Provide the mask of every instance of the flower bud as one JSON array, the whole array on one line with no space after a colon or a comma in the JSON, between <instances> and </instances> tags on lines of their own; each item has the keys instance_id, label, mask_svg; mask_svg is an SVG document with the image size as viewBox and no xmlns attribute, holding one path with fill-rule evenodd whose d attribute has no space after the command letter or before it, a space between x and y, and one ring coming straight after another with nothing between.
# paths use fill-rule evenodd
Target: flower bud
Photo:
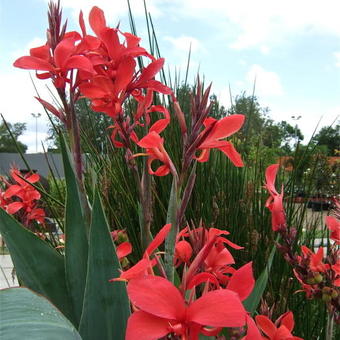
<instances>
[{"instance_id":1,"label":"flower bud","mask_svg":"<svg viewBox=\"0 0 340 340\"><path fill-rule=\"evenodd\" d=\"M316 273L318 274L314 275L314 279L316 283L319 283L323 281L323 277L320 273Z\"/></svg>"},{"instance_id":2,"label":"flower bud","mask_svg":"<svg viewBox=\"0 0 340 340\"><path fill-rule=\"evenodd\" d=\"M336 299L337 298L339 294L338 293L335 289L332 289L331 297L332 299Z\"/></svg>"},{"instance_id":3,"label":"flower bud","mask_svg":"<svg viewBox=\"0 0 340 340\"><path fill-rule=\"evenodd\" d=\"M322 294L322 299L325 303L329 303L330 302L332 298L331 295L327 294Z\"/></svg>"},{"instance_id":4,"label":"flower bud","mask_svg":"<svg viewBox=\"0 0 340 340\"><path fill-rule=\"evenodd\" d=\"M179 122L180 127L182 134L186 133L187 132L187 128L185 119L184 114L181 109L177 100L172 104L174 104L174 108L177 118Z\"/></svg>"}]
</instances>

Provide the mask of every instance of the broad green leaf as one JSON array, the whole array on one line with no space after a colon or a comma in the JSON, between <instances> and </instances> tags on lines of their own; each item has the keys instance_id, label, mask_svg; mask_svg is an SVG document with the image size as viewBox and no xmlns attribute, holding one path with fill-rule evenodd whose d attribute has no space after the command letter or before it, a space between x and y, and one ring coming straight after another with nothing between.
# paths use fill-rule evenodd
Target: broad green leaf
<instances>
[{"instance_id":1,"label":"broad green leaf","mask_svg":"<svg viewBox=\"0 0 340 340\"><path fill-rule=\"evenodd\" d=\"M89 238L89 247L88 266L84 301L83 312L80 323L79 330L84 340L100 339L111 340L124 340L125 336L126 323L130 313L129 301L127 295L125 282L116 282L110 283L109 280L120 275L120 266L115 247L113 243L98 191L96 191Z\"/></svg>"},{"instance_id":2,"label":"broad green leaf","mask_svg":"<svg viewBox=\"0 0 340 340\"><path fill-rule=\"evenodd\" d=\"M81 340L80 335L69 320L53 305L48 300L26 288L11 288L0 290L1 322L0 323L0 338L4 340L16 340L20 339L31 340L43 340L47 339L52 340Z\"/></svg>"},{"instance_id":3,"label":"broad green leaf","mask_svg":"<svg viewBox=\"0 0 340 340\"><path fill-rule=\"evenodd\" d=\"M251 294L250 295L243 303L247 311L252 314L254 313L258 306L265 290L266 288L272 264L276 249L276 246L274 245L269 256L267 264L265 268L256 281L255 286Z\"/></svg>"},{"instance_id":4,"label":"broad green leaf","mask_svg":"<svg viewBox=\"0 0 340 340\"><path fill-rule=\"evenodd\" d=\"M61 137L61 146L67 190L66 198L65 217L65 268L67 285L72 302L76 320L76 326L78 326L82 311L84 293L86 280L88 248L88 242L86 232L87 227L84 220L83 213L78 184L68 148L62 135Z\"/></svg>"},{"instance_id":5,"label":"broad green leaf","mask_svg":"<svg viewBox=\"0 0 340 340\"><path fill-rule=\"evenodd\" d=\"M69 302L69 298L66 287L64 265L64 257L49 245L23 226L11 216L7 214L4 210L0 208L0 232L10 252L18 278L24 285L36 292L45 296L63 312L65 316L72 320L73 318L72 308Z\"/></svg>"}]
</instances>

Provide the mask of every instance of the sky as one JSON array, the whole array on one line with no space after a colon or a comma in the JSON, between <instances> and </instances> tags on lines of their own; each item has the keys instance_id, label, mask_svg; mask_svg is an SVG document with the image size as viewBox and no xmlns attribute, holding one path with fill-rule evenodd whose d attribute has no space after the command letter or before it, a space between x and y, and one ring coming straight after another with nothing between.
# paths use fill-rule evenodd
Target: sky
<instances>
[{"instance_id":1,"label":"sky","mask_svg":"<svg viewBox=\"0 0 340 340\"><path fill-rule=\"evenodd\" d=\"M148 10L152 17L161 54L166 59L165 70L174 74L176 69L184 78L189 48L191 44L191 55L189 83L193 83L198 70L207 82L213 82L213 91L225 106L230 106L230 86L232 98L245 92L251 96L256 78L255 94L261 106L270 108L270 117L276 121L286 120L294 126L297 122L307 142L320 121L318 129L339 120L340 110L340 28L339 20L340 0L287 0L283 1L257 0L146 0ZM28 152L36 152L36 122L38 130L38 152L42 151L41 142L46 145L48 123L41 105L33 98L35 93L30 74L42 98L50 100L49 82L36 79L34 72L14 68L12 64L18 57L29 54L29 49L45 44L46 38L48 0L0 0L0 111L8 122L27 122L27 130L20 140L29 146ZM119 23L122 31L129 31L128 9L126 0L61 0L64 18L68 20L68 29L79 30L78 17L81 8L86 19L93 5L103 9L110 27L114 27ZM136 24L137 33L142 39L141 45L149 50L143 0L130 0ZM37 121L31 113L43 113ZM296 122L291 116L302 117Z\"/></svg>"}]
</instances>

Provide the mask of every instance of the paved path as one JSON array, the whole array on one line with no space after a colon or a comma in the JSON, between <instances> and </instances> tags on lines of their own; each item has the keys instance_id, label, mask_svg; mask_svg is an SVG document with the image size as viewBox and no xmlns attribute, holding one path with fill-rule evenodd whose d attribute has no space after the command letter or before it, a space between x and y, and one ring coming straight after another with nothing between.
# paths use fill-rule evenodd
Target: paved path
<instances>
[{"instance_id":1,"label":"paved path","mask_svg":"<svg viewBox=\"0 0 340 340\"><path fill-rule=\"evenodd\" d=\"M12 260L11 261L10 255L1 255L0 253L0 289L18 286L18 282L15 275L13 271L13 267Z\"/></svg>"}]
</instances>

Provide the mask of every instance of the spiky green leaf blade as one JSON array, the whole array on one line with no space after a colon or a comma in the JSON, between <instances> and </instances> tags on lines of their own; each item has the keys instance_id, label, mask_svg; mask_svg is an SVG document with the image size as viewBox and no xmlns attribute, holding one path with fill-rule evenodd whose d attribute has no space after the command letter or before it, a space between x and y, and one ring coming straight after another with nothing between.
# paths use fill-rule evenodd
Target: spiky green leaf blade
<instances>
[{"instance_id":1,"label":"spiky green leaf blade","mask_svg":"<svg viewBox=\"0 0 340 340\"><path fill-rule=\"evenodd\" d=\"M71 323L56 307L43 297L26 288L11 288L0 290L1 322L0 325L0 338L4 340L15 340L19 339L34 340L42 340L46 339L53 340L81 340L80 335Z\"/></svg>"},{"instance_id":2,"label":"spiky green leaf blade","mask_svg":"<svg viewBox=\"0 0 340 340\"><path fill-rule=\"evenodd\" d=\"M265 268L260 275L256 281L255 286L252 292L248 298L243 302L244 306L249 313L253 314L256 310L259 304L265 290L266 289L270 271L272 266L273 259L276 251L276 246L274 245L269 256L267 264Z\"/></svg>"},{"instance_id":3,"label":"spiky green leaf blade","mask_svg":"<svg viewBox=\"0 0 340 340\"><path fill-rule=\"evenodd\" d=\"M95 194L95 200L93 206L93 211L89 239L89 248L88 267L84 300L83 313L81 319L79 330L81 335L84 340L100 339L113 340L124 340L125 336L126 323L130 313L130 308L125 283L121 282L110 283L109 280L120 275L119 271L120 267L119 261L116 255L116 250L112 240L108 225L98 191Z\"/></svg>"},{"instance_id":4,"label":"spiky green leaf blade","mask_svg":"<svg viewBox=\"0 0 340 340\"><path fill-rule=\"evenodd\" d=\"M71 305L69 302L69 297L66 286L64 266L64 258L54 249L23 226L11 216L7 214L4 210L0 208L0 232L9 250L19 280L26 286L36 292L45 296L63 312L65 316L72 320L74 319Z\"/></svg>"},{"instance_id":5,"label":"spiky green leaf blade","mask_svg":"<svg viewBox=\"0 0 340 340\"><path fill-rule=\"evenodd\" d=\"M173 263L175 244L176 236L178 232L177 227L177 220L178 198L178 191L175 177L173 179L167 213L166 223L171 223L172 225L171 229L165 241L165 270L169 281L174 282L174 273L175 271Z\"/></svg>"},{"instance_id":6,"label":"spiky green leaf blade","mask_svg":"<svg viewBox=\"0 0 340 340\"><path fill-rule=\"evenodd\" d=\"M70 154L63 136L61 135L60 139L61 143L61 147L67 191L66 195L65 218L65 263L66 281L69 292L71 298L76 319L76 325L78 325L81 317L86 280L88 248L88 242L86 232L87 227L84 218L78 184Z\"/></svg>"}]
</instances>

